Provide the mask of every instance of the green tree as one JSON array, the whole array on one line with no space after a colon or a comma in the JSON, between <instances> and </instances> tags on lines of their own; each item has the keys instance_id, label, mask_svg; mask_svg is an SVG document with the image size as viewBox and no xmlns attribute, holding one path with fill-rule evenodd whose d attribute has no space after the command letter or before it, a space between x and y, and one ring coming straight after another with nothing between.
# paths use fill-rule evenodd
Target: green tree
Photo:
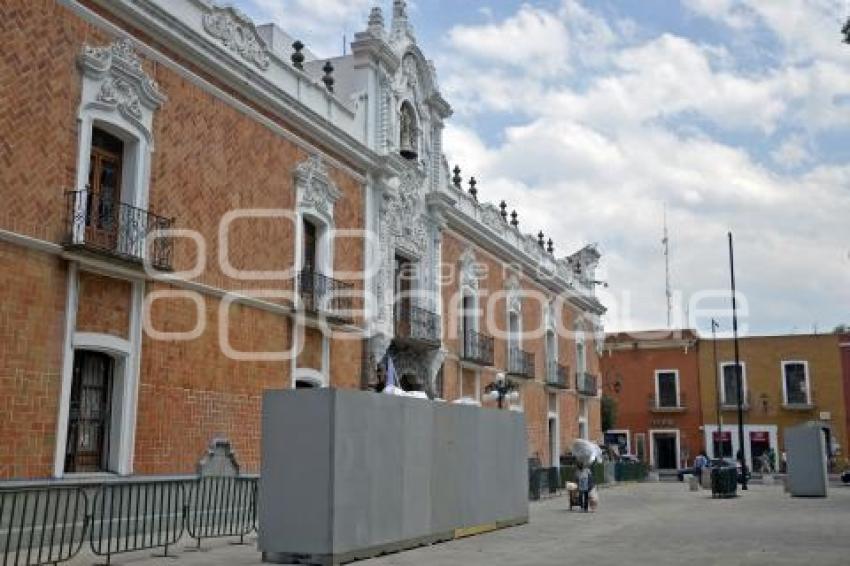
<instances>
[{"instance_id":1,"label":"green tree","mask_svg":"<svg viewBox=\"0 0 850 566\"><path fill-rule=\"evenodd\" d=\"M613 397L604 393L601 399L601 427L604 432L615 428L616 424L618 407L617 406L617 400Z\"/></svg>"}]
</instances>

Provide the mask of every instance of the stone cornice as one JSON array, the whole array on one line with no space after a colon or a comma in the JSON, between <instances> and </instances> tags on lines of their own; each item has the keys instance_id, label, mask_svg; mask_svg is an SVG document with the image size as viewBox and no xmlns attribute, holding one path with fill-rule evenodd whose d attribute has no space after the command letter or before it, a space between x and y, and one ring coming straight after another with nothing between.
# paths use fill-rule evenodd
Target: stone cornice
<instances>
[{"instance_id":1,"label":"stone cornice","mask_svg":"<svg viewBox=\"0 0 850 566\"><path fill-rule=\"evenodd\" d=\"M382 63L389 73L394 73L400 65L401 61L391 48L387 42L381 38L377 38L366 32L356 33L354 42L351 45L352 53L357 57L364 56L368 57L370 56Z\"/></svg>"},{"instance_id":2,"label":"stone cornice","mask_svg":"<svg viewBox=\"0 0 850 566\"><path fill-rule=\"evenodd\" d=\"M574 305L582 310L598 315L604 314L607 310L595 297L582 293L574 287L570 281L546 268L537 258L531 256L521 249L507 241L500 235L484 224L466 215L458 206L453 194L437 192L429 194L427 198L429 206L439 213L446 222L448 227L458 232L482 248L491 252L507 261L513 261L522 266L527 276L556 293L563 295ZM552 273L547 277L538 277L539 273Z\"/></svg>"},{"instance_id":3,"label":"stone cornice","mask_svg":"<svg viewBox=\"0 0 850 566\"><path fill-rule=\"evenodd\" d=\"M353 111L331 94L325 88L279 59L274 53L268 53L270 64L266 70L244 58L238 51L224 45L219 38L187 24L190 12L198 17L198 26L202 25L203 15L211 13L215 5L205 0L186 0L179 5L175 2L167 11L159 0L92 0L109 12L144 32L215 77L252 102L270 110L291 124L293 128L349 160L360 168L374 168L378 155L352 135L358 129ZM276 71L308 100L299 100L278 83L266 76L272 69ZM344 116L351 133L329 120L328 112L336 121ZM76 0L61 0L66 3L85 9ZM140 49L150 49L140 43Z\"/></svg>"}]
</instances>

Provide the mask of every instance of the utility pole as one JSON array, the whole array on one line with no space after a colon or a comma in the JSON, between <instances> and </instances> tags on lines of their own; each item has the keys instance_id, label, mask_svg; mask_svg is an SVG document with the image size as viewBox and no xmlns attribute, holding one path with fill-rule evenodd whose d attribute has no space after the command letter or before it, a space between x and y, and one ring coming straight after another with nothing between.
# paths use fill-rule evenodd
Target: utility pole
<instances>
[{"instance_id":1,"label":"utility pole","mask_svg":"<svg viewBox=\"0 0 850 566\"><path fill-rule=\"evenodd\" d=\"M663 223L663 236L662 243L664 247L665 265L665 290L667 314L667 325L668 329L671 328L672 295L671 288L670 276L669 253L669 241L666 212L666 203L664 204Z\"/></svg>"},{"instance_id":2,"label":"utility pole","mask_svg":"<svg viewBox=\"0 0 850 566\"><path fill-rule=\"evenodd\" d=\"M728 237L730 269L732 306L733 334L734 345L735 367L737 398L739 459L742 467L742 490L747 491L747 473L748 469L746 459L744 443L744 439L742 375L739 356L739 350L737 326L737 310L734 265L733 236L730 230Z\"/></svg>"}]
</instances>

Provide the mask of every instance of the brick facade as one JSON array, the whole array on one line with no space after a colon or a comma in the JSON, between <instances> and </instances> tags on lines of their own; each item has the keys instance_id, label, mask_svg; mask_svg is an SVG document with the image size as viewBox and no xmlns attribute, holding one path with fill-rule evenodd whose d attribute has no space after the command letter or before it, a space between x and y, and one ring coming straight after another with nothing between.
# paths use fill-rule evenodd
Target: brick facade
<instances>
[{"instance_id":1,"label":"brick facade","mask_svg":"<svg viewBox=\"0 0 850 566\"><path fill-rule=\"evenodd\" d=\"M60 381L62 341L67 273L64 262L53 256L26 250L0 241L0 297L0 421L0 478L17 477L42 477L48 475L52 466Z\"/></svg>"},{"instance_id":2,"label":"brick facade","mask_svg":"<svg viewBox=\"0 0 850 566\"><path fill-rule=\"evenodd\" d=\"M508 264L481 247L467 240L458 233L448 231L443 233L441 254L445 265L460 269L463 255L472 252L478 269L479 331L494 337L494 363L492 367L479 367L461 361L460 312L461 281L458 276L442 288L444 335L449 353L444 363L444 396L449 402L462 396L480 400L483 406L492 407L496 403L483 395L484 388L494 380L498 372L506 372L508 348L506 337L508 311L505 293L510 277L515 274ZM529 456L538 458L545 464L553 461L550 447L549 404L550 394L556 397L560 455L569 451L572 441L579 437L577 422L579 398L575 388L576 348L575 340L571 333L557 331L558 349L557 362L572 368L568 375L570 389L562 390L546 386L547 355L544 328L544 310L548 302L557 296L529 277L520 274L518 279L522 293L522 350L534 353L535 375L529 378L512 378L520 387L520 404L526 420L529 438ZM585 398L588 405L588 439L601 440L598 398ZM598 375L599 365L592 332L586 332L588 371ZM562 329L573 329L578 312L565 302L560 313Z\"/></svg>"},{"instance_id":3,"label":"brick facade","mask_svg":"<svg viewBox=\"0 0 850 566\"><path fill-rule=\"evenodd\" d=\"M281 271L298 267L298 226L288 219L255 217L236 220L227 231L227 250L219 236L222 219L236 209L259 209L292 212L299 208L296 170L316 158L336 192L331 223L337 232L369 228L369 190L382 199L371 170L387 161L345 129L305 110L312 123L297 122L293 108L283 111L229 81L227 75L145 35L143 25L123 20L119 10L99 2L13 2L0 3L0 31L4 38L0 70L0 258L0 479L63 475L67 409L59 400L69 398L77 354L84 350L108 355L115 363L115 383L130 384L119 392L121 406L104 426L114 431L123 460L103 467L118 473L156 474L191 473L213 438L228 437L245 472L259 472L260 402L265 390L293 386L298 376L319 375L327 387L362 388L368 381L369 340L365 293L354 298L352 319L332 323L333 334L310 314L304 320L293 313L294 296L252 296L258 291L295 291L294 277L238 278L224 268L223 256L234 270ZM196 275L162 280L144 272L137 257L86 249L75 229L95 229L104 211L90 204L83 215L67 192L86 190L92 124L124 140L125 185L133 188L136 207L174 221L173 227L187 232L175 238L171 267L175 273L203 266ZM546 387L546 341L541 332L523 340L523 348L536 356L536 374L522 381L521 404L528 422L529 454L550 462L549 401L556 396L561 453L578 434L579 399L573 386L567 392ZM448 305L457 288L447 285L440 289L444 298L443 396L450 401L466 395L476 398L507 362L506 341L497 338L494 368L477 368L459 364L456 308ZM137 60L146 87L164 93L162 101L122 109L114 91L87 92L84 53L102 63L93 52ZM363 272L368 254L366 242L355 235L337 236L330 245L331 272ZM480 288L488 294L502 293L509 278L508 259L475 245L476 258L488 268ZM448 229L441 241L443 263L456 264L470 244ZM523 297L522 328L542 329L545 306ZM570 336L558 334L558 361L575 372L576 344ZM557 295L531 276L516 272L520 289L552 299ZM238 360L240 354L285 352L302 335L304 347L295 360L272 356ZM600 439L598 399L588 397L587 437ZM583 309L568 301L558 315L564 328L574 329ZM591 323L585 327L588 372L599 373ZM493 308L495 327L506 328L506 302L501 298ZM362 276L346 279L357 293L367 290ZM122 47L121 38L129 38L130 55L107 50ZM140 124L139 131L123 132L121 123ZM238 294L237 300L225 311L221 305ZM318 213L329 212L325 202L316 204ZM150 131L144 131L146 116L151 116ZM225 314L230 329L220 332ZM117 114L133 119L108 121ZM129 425L117 421L130 414ZM224 343L237 353L228 356Z\"/></svg>"}]
</instances>

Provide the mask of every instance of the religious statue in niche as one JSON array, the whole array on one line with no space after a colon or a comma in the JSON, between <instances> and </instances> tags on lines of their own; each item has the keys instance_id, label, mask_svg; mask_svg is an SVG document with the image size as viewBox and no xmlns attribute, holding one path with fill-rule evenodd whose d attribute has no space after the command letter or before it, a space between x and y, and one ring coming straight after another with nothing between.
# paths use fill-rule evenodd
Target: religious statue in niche
<instances>
[{"instance_id":1,"label":"religious statue in niche","mask_svg":"<svg viewBox=\"0 0 850 566\"><path fill-rule=\"evenodd\" d=\"M408 101L402 104L400 115L400 155L406 159L411 160L415 160L418 155L418 150L417 129L415 112L412 106Z\"/></svg>"}]
</instances>

